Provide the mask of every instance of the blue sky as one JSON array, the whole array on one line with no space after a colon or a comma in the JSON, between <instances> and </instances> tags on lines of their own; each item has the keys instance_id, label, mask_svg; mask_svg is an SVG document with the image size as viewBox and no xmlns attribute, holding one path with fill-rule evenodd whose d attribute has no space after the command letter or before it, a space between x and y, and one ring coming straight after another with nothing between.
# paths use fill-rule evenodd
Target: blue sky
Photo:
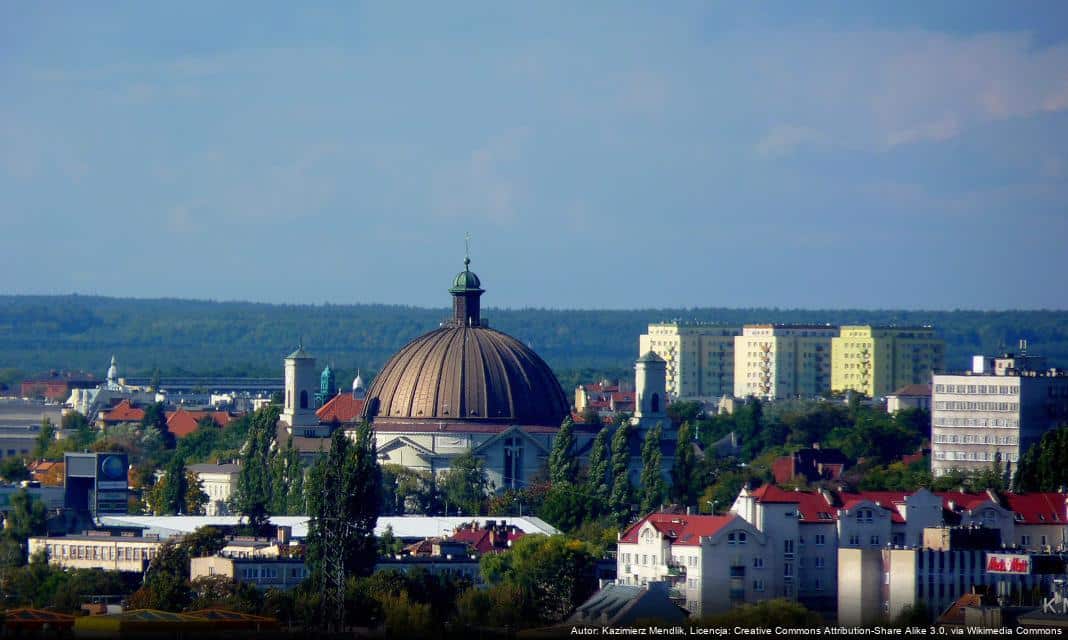
<instances>
[{"instance_id":1,"label":"blue sky","mask_svg":"<svg viewBox=\"0 0 1068 640\"><path fill-rule=\"evenodd\" d=\"M0 290L16 293L81 293L141 297L166 296L278 302L379 302L443 307L450 278L462 265L464 232L472 235L472 266L484 280L487 306L604 308L726 306L917 308L1068 308L1068 5L1062 2L802 3L336 3L296 7L288 3L8 3L0 6Z\"/></svg>"}]
</instances>

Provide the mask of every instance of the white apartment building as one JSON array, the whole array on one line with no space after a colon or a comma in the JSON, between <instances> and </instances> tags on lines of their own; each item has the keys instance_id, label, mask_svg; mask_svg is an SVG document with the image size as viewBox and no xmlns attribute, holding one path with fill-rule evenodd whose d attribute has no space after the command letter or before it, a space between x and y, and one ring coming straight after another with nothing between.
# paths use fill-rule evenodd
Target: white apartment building
<instances>
[{"instance_id":1,"label":"white apartment building","mask_svg":"<svg viewBox=\"0 0 1068 640\"><path fill-rule=\"evenodd\" d=\"M791 325L757 324L744 326L741 335L734 338L735 365L734 370L734 394L739 397L751 396L769 400L818 396L831 390L832 341L838 334L838 328L830 325Z\"/></svg>"},{"instance_id":2,"label":"white apartment building","mask_svg":"<svg viewBox=\"0 0 1068 640\"><path fill-rule=\"evenodd\" d=\"M99 569L128 572L143 573L149 563L157 554L162 543L158 536L113 535L105 531L57 537L29 537L28 542L28 549L31 556L39 551L44 550L47 554L49 563L59 567L75 569Z\"/></svg>"},{"instance_id":3,"label":"white apartment building","mask_svg":"<svg viewBox=\"0 0 1068 640\"><path fill-rule=\"evenodd\" d=\"M770 559L777 557L768 546L769 539L752 525L737 515L684 515L665 513L652 513L620 534L617 550L617 580L620 584L640 586L653 582L669 582L671 597L694 616L720 612L742 603L781 597L791 597L784 584L782 563L768 563Z\"/></svg>"},{"instance_id":4,"label":"white apartment building","mask_svg":"<svg viewBox=\"0 0 1068 640\"><path fill-rule=\"evenodd\" d=\"M211 516L230 515L229 504L231 497L236 490L240 467L235 464L194 464L188 466L188 470L195 474L202 483L205 492L209 497L209 501L205 508L205 515Z\"/></svg>"},{"instance_id":5,"label":"white apartment building","mask_svg":"<svg viewBox=\"0 0 1068 640\"><path fill-rule=\"evenodd\" d=\"M667 361L667 385L669 394L675 399L713 402L724 396L734 396L735 337L741 334L741 327L692 323L667 322L649 324L647 333L639 337L639 356L651 351Z\"/></svg>"},{"instance_id":6,"label":"white apartment building","mask_svg":"<svg viewBox=\"0 0 1068 640\"><path fill-rule=\"evenodd\" d=\"M1032 356L1020 357L1009 354L999 358L974 357L972 371L954 374L937 374L933 375L932 410L932 473L939 477L954 469L971 472L988 468L998 458L1013 471L1020 457L1050 429L1068 423L1068 375L1056 369L1041 371L1030 368L1043 361Z\"/></svg>"}]
</instances>

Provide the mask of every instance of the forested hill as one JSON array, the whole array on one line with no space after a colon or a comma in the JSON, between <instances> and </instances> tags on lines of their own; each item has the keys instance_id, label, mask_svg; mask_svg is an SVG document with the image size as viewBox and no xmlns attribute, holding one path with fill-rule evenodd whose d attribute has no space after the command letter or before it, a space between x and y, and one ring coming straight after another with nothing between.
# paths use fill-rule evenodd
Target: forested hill
<instances>
[{"instance_id":1,"label":"forested hill","mask_svg":"<svg viewBox=\"0 0 1068 640\"><path fill-rule=\"evenodd\" d=\"M300 340L322 363L333 363L344 375L358 367L371 374L406 341L437 326L448 314L448 310L382 305L281 305L165 299L143 300L76 296L0 296L0 369L7 380L51 369L82 369L103 375L110 355L116 354L125 375L148 375L156 366L165 374L281 376L281 360ZM489 308L482 313L492 326L528 343L555 368L566 387L586 374L627 372L637 354L638 337L650 322L675 319L737 324L755 322L933 324L947 342L947 364L953 368L965 368L972 353L992 352L1026 337L1033 352L1049 356L1051 364L1068 365L1068 311L950 311L734 309L557 310L537 309L506 310Z\"/></svg>"}]
</instances>

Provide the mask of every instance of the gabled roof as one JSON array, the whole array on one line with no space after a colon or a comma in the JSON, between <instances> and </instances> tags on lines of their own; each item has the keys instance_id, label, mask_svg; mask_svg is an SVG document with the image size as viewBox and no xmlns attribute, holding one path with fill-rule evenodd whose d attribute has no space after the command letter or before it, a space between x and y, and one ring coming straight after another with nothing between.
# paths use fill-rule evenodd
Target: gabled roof
<instances>
[{"instance_id":1,"label":"gabled roof","mask_svg":"<svg viewBox=\"0 0 1068 640\"><path fill-rule=\"evenodd\" d=\"M850 509L859 503L867 501L889 512L893 523L902 524L906 522L899 509L900 505L905 505L905 498L912 494L902 491L866 491L854 493L840 493L843 508Z\"/></svg>"},{"instance_id":2,"label":"gabled roof","mask_svg":"<svg viewBox=\"0 0 1068 640\"><path fill-rule=\"evenodd\" d=\"M909 384L898 389L889 395L901 397L930 397L932 394L931 384Z\"/></svg>"},{"instance_id":3,"label":"gabled roof","mask_svg":"<svg viewBox=\"0 0 1068 640\"><path fill-rule=\"evenodd\" d=\"M736 514L722 515L684 515L658 512L647 516L633 525L625 531L618 542L625 543L637 543L639 531L647 523L651 524L656 530L670 539L674 545L695 546L700 545L700 538L714 535L736 519L741 519Z\"/></svg>"},{"instance_id":4,"label":"gabled roof","mask_svg":"<svg viewBox=\"0 0 1068 640\"><path fill-rule=\"evenodd\" d=\"M167 430L178 438L184 437L197 430L199 421L206 417L211 417L214 422L221 427L225 427L232 419L228 412L218 411L190 411L180 407L175 411L167 413Z\"/></svg>"},{"instance_id":5,"label":"gabled roof","mask_svg":"<svg viewBox=\"0 0 1068 640\"><path fill-rule=\"evenodd\" d=\"M837 509L826 500L818 491L787 491L776 486L768 484L754 490L750 493L761 503L772 504L798 504L799 522L809 524L826 523L834 523L837 519Z\"/></svg>"},{"instance_id":6,"label":"gabled roof","mask_svg":"<svg viewBox=\"0 0 1068 640\"><path fill-rule=\"evenodd\" d=\"M355 398L352 393L343 392L337 394L316 411L317 416L322 423L352 423L360 420L365 404L365 400Z\"/></svg>"},{"instance_id":7,"label":"gabled roof","mask_svg":"<svg viewBox=\"0 0 1068 640\"><path fill-rule=\"evenodd\" d=\"M1017 514L1015 521L1017 525L1029 525L1066 524L1066 495L1053 492L1037 492L1022 494L1005 494L1004 499L1006 507Z\"/></svg>"},{"instance_id":8,"label":"gabled roof","mask_svg":"<svg viewBox=\"0 0 1068 640\"><path fill-rule=\"evenodd\" d=\"M967 510L973 510L984 503L991 502L999 506L998 502L994 500L986 493L971 493L956 491L951 492L940 492L936 493L942 500L944 509L951 511L962 509ZM954 509L950 509L950 502L954 503Z\"/></svg>"},{"instance_id":9,"label":"gabled roof","mask_svg":"<svg viewBox=\"0 0 1068 640\"><path fill-rule=\"evenodd\" d=\"M144 409L133 406L129 399L123 399L120 403L105 413L102 419L105 422L114 422L118 423L125 422L139 422L144 418L145 414Z\"/></svg>"}]
</instances>

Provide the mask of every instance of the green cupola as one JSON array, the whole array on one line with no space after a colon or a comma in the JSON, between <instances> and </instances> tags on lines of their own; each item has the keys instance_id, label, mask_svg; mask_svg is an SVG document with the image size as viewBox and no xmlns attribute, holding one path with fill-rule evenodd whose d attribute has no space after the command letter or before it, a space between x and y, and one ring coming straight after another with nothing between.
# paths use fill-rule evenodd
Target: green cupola
<instances>
[{"instance_id":1,"label":"green cupola","mask_svg":"<svg viewBox=\"0 0 1068 640\"><path fill-rule=\"evenodd\" d=\"M453 297L453 312L452 322L461 326L480 326L480 297L484 291L477 275L469 269L470 257L464 257L464 270L454 278L453 285L449 290Z\"/></svg>"}]
</instances>

